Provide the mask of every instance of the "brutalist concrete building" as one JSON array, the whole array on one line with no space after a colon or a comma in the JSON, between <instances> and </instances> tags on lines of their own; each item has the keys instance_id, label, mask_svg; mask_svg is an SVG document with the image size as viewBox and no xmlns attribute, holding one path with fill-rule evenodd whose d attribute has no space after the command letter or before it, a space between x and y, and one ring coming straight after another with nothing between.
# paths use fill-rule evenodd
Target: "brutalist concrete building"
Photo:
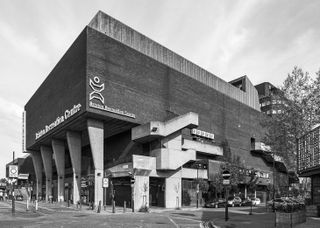
<instances>
[{"instance_id":1,"label":"brutalist concrete building","mask_svg":"<svg viewBox=\"0 0 320 228\"><path fill-rule=\"evenodd\" d=\"M272 183L272 162L264 157L266 151L260 142L263 137L263 132L259 124L260 109L257 91L246 76L228 83L102 12L98 13L84 29L25 106L26 126L26 151L32 155L37 181L37 195L44 195L48 201L50 196L59 201L71 200L75 203L81 199L85 201L92 201L96 204L110 200L110 184L105 178L112 182L116 203L122 205L125 200L130 207L131 197L134 201L134 208L138 209L144 206L157 206L171 208L194 204L196 189L193 181L197 179L210 180L210 176L217 172L223 156L228 152L233 156L237 156L246 167L259 170L258 191L264 192L268 184ZM205 161L207 165L194 167L196 161ZM108 186L105 195L103 185Z\"/></svg>"}]
</instances>

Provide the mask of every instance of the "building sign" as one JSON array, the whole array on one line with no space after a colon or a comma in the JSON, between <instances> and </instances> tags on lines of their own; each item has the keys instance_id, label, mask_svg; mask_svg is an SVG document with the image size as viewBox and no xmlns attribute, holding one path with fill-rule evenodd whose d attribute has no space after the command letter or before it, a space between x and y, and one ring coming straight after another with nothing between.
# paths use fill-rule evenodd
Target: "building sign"
<instances>
[{"instance_id":1,"label":"building sign","mask_svg":"<svg viewBox=\"0 0 320 228\"><path fill-rule=\"evenodd\" d=\"M212 139L213 141L214 137L214 134L210 133L200 130L196 129L192 129L191 132L192 135L194 135L205 138Z\"/></svg>"},{"instance_id":2,"label":"building sign","mask_svg":"<svg viewBox=\"0 0 320 228\"><path fill-rule=\"evenodd\" d=\"M18 166L16 165L9 165L9 178L17 178L18 176Z\"/></svg>"},{"instance_id":3,"label":"building sign","mask_svg":"<svg viewBox=\"0 0 320 228\"><path fill-rule=\"evenodd\" d=\"M23 180L28 180L29 176L29 174L20 173L19 175L18 173L18 179Z\"/></svg>"},{"instance_id":4,"label":"building sign","mask_svg":"<svg viewBox=\"0 0 320 228\"><path fill-rule=\"evenodd\" d=\"M100 84L100 80L99 77L94 77L93 82L91 78L90 77L89 84L89 85L93 91L89 94L89 99L90 101L94 99L99 100L103 105L104 103L104 98L102 94L101 93L104 89L105 88L105 84L103 83Z\"/></svg>"},{"instance_id":5,"label":"building sign","mask_svg":"<svg viewBox=\"0 0 320 228\"><path fill-rule=\"evenodd\" d=\"M53 122L48 125L47 125L42 129L38 131L35 135L35 138L36 140L50 131L68 119L80 111L81 107L81 106L80 102L79 104L75 105L70 109L65 110L64 114L61 114L63 115L57 117Z\"/></svg>"},{"instance_id":6,"label":"building sign","mask_svg":"<svg viewBox=\"0 0 320 228\"><path fill-rule=\"evenodd\" d=\"M22 115L22 152L26 151L26 128L25 130L26 122L26 112L24 111Z\"/></svg>"},{"instance_id":7,"label":"building sign","mask_svg":"<svg viewBox=\"0 0 320 228\"><path fill-rule=\"evenodd\" d=\"M105 105L102 105L91 102L89 102L89 106L92 108L98 109L104 111L112 113L117 114L124 116L130 117L131 118L135 118L135 114L127 112L128 111L124 111L119 109L112 108Z\"/></svg>"},{"instance_id":8,"label":"building sign","mask_svg":"<svg viewBox=\"0 0 320 228\"><path fill-rule=\"evenodd\" d=\"M105 89L105 85L104 83L100 83L100 80L97 76L93 78L93 81L90 77L89 82L89 86L91 87L92 91L93 92L89 93L89 107L100 110L116 114L132 118L135 118L135 114L125 111L121 110L117 108L110 107L104 104L104 97L101 92Z\"/></svg>"}]
</instances>

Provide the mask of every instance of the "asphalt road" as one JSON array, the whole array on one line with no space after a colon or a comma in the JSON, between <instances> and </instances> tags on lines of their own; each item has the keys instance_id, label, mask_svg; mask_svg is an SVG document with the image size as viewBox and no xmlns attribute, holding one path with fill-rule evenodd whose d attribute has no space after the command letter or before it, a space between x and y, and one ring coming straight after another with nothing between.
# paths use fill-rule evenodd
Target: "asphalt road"
<instances>
[{"instance_id":1,"label":"asphalt road","mask_svg":"<svg viewBox=\"0 0 320 228\"><path fill-rule=\"evenodd\" d=\"M265 211L265 208L255 208L253 215L249 215L249 208L242 207L240 208L229 208L229 220L225 223L224 216L224 208L212 209L195 209L195 208L179 210L154 210L150 213L134 213L130 212L124 213L120 210L115 214L105 211L99 214L85 209L79 210L63 207L54 207L48 208L42 207L36 212L32 206L28 212L24 204L19 201L16 205L16 212L14 217L11 212L11 204L0 201L0 227L3 228L9 227L34 228L46 227L67 228L97 227L112 228L156 228L160 227L169 228L187 228L213 227L212 224L222 227L257 228L267 228L274 227L274 214ZM308 226L305 224L299 227L320 227L320 220L312 220Z\"/></svg>"}]
</instances>

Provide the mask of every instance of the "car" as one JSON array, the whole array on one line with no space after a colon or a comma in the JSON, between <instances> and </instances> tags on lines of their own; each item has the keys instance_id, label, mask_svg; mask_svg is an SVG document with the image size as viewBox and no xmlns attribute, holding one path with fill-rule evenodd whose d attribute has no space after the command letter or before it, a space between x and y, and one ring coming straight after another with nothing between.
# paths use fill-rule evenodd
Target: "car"
<instances>
[{"instance_id":1,"label":"car","mask_svg":"<svg viewBox=\"0 0 320 228\"><path fill-rule=\"evenodd\" d=\"M244 206L252 206L253 204L252 200L249 198L245 198L247 199L243 199L241 205Z\"/></svg>"},{"instance_id":2,"label":"car","mask_svg":"<svg viewBox=\"0 0 320 228\"><path fill-rule=\"evenodd\" d=\"M219 199L217 200L210 201L206 203L205 202L205 207L208 208L215 208L224 207L225 205L225 200L223 199Z\"/></svg>"},{"instance_id":3,"label":"car","mask_svg":"<svg viewBox=\"0 0 320 228\"><path fill-rule=\"evenodd\" d=\"M232 207L236 206L240 206L242 205L242 201L240 197L229 197L228 200L228 206L232 206Z\"/></svg>"},{"instance_id":4,"label":"car","mask_svg":"<svg viewBox=\"0 0 320 228\"><path fill-rule=\"evenodd\" d=\"M22 195L18 195L15 197L17 201L23 201L23 196Z\"/></svg>"},{"instance_id":5,"label":"car","mask_svg":"<svg viewBox=\"0 0 320 228\"><path fill-rule=\"evenodd\" d=\"M258 198L251 198L252 204L254 206L259 205L261 202L262 201Z\"/></svg>"}]
</instances>

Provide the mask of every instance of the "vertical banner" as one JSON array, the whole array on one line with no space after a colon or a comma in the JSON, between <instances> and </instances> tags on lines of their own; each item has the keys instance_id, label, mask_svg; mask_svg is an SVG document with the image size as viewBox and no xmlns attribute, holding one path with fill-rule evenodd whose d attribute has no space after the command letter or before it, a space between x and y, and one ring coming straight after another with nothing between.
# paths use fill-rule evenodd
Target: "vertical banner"
<instances>
[{"instance_id":1,"label":"vertical banner","mask_svg":"<svg viewBox=\"0 0 320 228\"><path fill-rule=\"evenodd\" d=\"M25 152L26 150L26 128L25 130L26 124L26 111L23 111L22 116L22 152Z\"/></svg>"}]
</instances>

